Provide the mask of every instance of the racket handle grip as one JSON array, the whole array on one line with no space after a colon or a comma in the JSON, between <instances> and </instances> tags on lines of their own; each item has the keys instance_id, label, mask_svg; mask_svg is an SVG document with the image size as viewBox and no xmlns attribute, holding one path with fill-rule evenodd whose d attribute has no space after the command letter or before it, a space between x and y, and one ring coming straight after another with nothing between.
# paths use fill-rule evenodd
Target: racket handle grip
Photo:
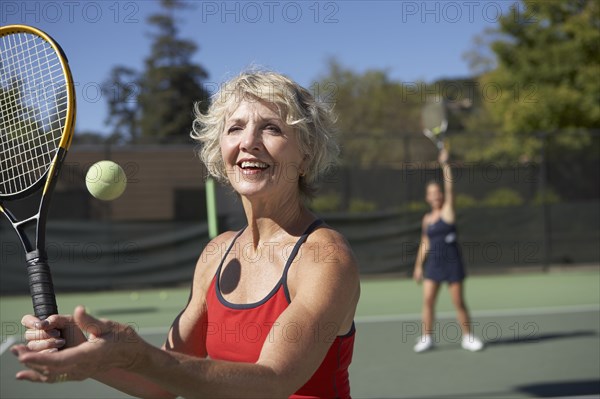
<instances>
[{"instance_id":1,"label":"racket handle grip","mask_svg":"<svg viewBox=\"0 0 600 399\"><path fill-rule=\"evenodd\" d=\"M54 290L50 268L46 260L37 257L27 261L27 268L30 292L32 299L35 316L44 321L48 316L59 313L56 300Z\"/></svg>"}]
</instances>

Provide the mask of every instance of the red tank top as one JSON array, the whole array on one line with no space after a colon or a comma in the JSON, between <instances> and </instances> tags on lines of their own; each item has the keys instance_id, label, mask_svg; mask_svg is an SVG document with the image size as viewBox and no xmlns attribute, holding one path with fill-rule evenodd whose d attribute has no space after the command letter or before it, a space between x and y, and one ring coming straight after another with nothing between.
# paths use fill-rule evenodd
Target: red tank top
<instances>
[{"instance_id":1,"label":"red tank top","mask_svg":"<svg viewBox=\"0 0 600 399\"><path fill-rule=\"evenodd\" d=\"M242 230L236 236L227 250L210 285L206 298L207 310L206 346L209 358L239 362L254 363L258 360L263 344L267 339L272 340L282 336L289 340L299 339L299 326L293 324L279 325L277 319L291 303L287 286L287 273L300 247L309 235L322 221L316 220L300 238L293 249L286 263L281 279L267 296L261 301L251 304L233 304L228 302L221 293L219 278L224 261ZM291 398L350 398L348 370L352 358L355 330L354 325L346 335L336 337L320 366L313 375Z\"/></svg>"}]
</instances>

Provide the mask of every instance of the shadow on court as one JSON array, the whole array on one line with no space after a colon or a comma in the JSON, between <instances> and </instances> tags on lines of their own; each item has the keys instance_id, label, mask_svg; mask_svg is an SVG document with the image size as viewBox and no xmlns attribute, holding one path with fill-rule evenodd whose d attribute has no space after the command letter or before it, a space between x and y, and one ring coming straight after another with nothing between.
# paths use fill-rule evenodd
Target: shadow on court
<instances>
[{"instance_id":1,"label":"shadow on court","mask_svg":"<svg viewBox=\"0 0 600 399\"><path fill-rule=\"evenodd\" d=\"M595 395L600 394L600 378L595 380L569 381L534 384L516 387L515 390L519 391L534 397L551 397L572 396Z\"/></svg>"},{"instance_id":2,"label":"shadow on court","mask_svg":"<svg viewBox=\"0 0 600 399\"><path fill-rule=\"evenodd\" d=\"M598 331L589 330L587 331L579 331L560 333L545 333L529 337L511 338L500 339L492 341L486 342L487 347L503 345L523 344L528 343L534 343L546 341L566 339L571 339L583 337L598 337Z\"/></svg>"}]
</instances>

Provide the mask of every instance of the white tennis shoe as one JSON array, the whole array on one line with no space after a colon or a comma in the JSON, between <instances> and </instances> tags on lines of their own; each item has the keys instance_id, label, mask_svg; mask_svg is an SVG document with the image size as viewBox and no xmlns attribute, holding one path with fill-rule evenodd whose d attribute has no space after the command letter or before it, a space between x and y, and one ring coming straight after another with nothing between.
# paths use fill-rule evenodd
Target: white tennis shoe
<instances>
[{"instance_id":1,"label":"white tennis shoe","mask_svg":"<svg viewBox=\"0 0 600 399\"><path fill-rule=\"evenodd\" d=\"M484 346L483 342L478 338L473 335L470 334L466 336L463 336L462 341L462 348L469 351L474 352L482 350Z\"/></svg>"},{"instance_id":2,"label":"white tennis shoe","mask_svg":"<svg viewBox=\"0 0 600 399\"><path fill-rule=\"evenodd\" d=\"M426 351L432 349L434 345L431 335L422 335L419 339L418 337L417 343L414 347L414 351L418 353Z\"/></svg>"}]
</instances>

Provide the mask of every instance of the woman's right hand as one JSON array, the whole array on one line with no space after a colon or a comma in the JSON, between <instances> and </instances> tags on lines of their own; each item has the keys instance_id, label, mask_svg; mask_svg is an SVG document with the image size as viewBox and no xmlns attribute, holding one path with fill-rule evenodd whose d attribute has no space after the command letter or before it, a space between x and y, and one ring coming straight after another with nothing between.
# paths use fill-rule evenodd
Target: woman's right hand
<instances>
[{"instance_id":1,"label":"woman's right hand","mask_svg":"<svg viewBox=\"0 0 600 399\"><path fill-rule=\"evenodd\" d=\"M43 321L32 315L26 315L21 319L21 324L27 328L25 335L26 345L28 349L39 352L44 351L52 352L64 347L74 347L82 343L87 341L84 334L74 321L72 315L52 315Z\"/></svg>"},{"instance_id":2,"label":"woman's right hand","mask_svg":"<svg viewBox=\"0 0 600 399\"><path fill-rule=\"evenodd\" d=\"M449 157L449 153L445 146L444 148L443 148L439 151L438 158L438 162L442 165L444 165L448 163Z\"/></svg>"}]
</instances>

